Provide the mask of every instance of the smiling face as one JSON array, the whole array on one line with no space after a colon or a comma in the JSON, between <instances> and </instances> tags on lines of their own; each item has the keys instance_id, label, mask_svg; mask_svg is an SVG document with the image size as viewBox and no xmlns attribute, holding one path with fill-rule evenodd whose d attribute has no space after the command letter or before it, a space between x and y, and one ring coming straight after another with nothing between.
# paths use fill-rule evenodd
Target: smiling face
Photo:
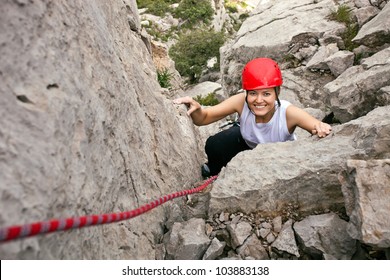
<instances>
[{"instance_id":1,"label":"smiling face","mask_svg":"<svg viewBox=\"0 0 390 280\"><path fill-rule=\"evenodd\" d=\"M247 93L247 101L249 108L256 117L256 122L261 123L265 123L270 121L275 111L275 102L277 99L276 93L274 88L264 88L266 89L248 90Z\"/></svg>"}]
</instances>

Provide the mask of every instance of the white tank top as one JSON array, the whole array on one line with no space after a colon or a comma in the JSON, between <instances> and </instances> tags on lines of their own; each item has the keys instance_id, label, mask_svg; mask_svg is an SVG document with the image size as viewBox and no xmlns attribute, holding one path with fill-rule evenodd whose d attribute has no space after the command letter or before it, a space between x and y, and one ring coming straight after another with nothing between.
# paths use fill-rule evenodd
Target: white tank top
<instances>
[{"instance_id":1,"label":"white tank top","mask_svg":"<svg viewBox=\"0 0 390 280\"><path fill-rule=\"evenodd\" d=\"M256 123L255 119L255 115L251 112L246 102L245 102L240 118L240 129L242 136L250 148L255 148L257 144L269 143L274 142L279 142L292 141L297 139L294 133L290 134L288 130L286 116L286 109L291 103L282 99L280 108L275 100L275 112L271 120L267 123Z\"/></svg>"}]
</instances>

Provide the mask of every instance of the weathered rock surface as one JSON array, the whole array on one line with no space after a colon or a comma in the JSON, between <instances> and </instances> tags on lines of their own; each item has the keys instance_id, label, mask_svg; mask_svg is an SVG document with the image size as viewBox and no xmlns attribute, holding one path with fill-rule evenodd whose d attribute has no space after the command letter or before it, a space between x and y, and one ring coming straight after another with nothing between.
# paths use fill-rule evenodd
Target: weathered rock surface
<instances>
[{"instance_id":1,"label":"weathered rock surface","mask_svg":"<svg viewBox=\"0 0 390 280\"><path fill-rule=\"evenodd\" d=\"M298 246L295 239L295 235L292 227L293 223L293 220L289 219L283 226L279 235L276 240L272 243L272 248L282 252L286 252L297 257L300 257Z\"/></svg>"},{"instance_id":2,"label":"weathered rock surface","mask_svg":"<svg viewBox=\"0 0 390 280\"><path fill-rule=\"evenodd\" d=\"M229 232L231 237L232 237L232 244L233 249L237 248L237 247L242 245L246 239L250 236L252 228L250 224L246 222L241 222L237 223L233 223L228 225L227 228L228 232Z\"/></svg>"},{"instance_id":3,"label":"weathered rock surface","mask_svg":"<svg viewBox=\"0 0 390 280\"><path fill-rule=\"evenodd\" d=\"M0 182L1 203L0 227L56 218L116 212L134 209L164 194L188 187L200 177L201 156L203 148L196 130L182 110L178 110L161 94L151 56L139 32L139 20L135 0L116 2L63 1L57 2L2 1L0 8L0 57ZM155 259L154 243L163 235L164 207L159 207L150 214L120 223L53 234L0 245L0 259Z\"/></svg>"},{"instance_id":4,"label":"weathered rock surface","mask_svg":"<svg viewBox=\"0 0 390 280\"><path fill-rule=\"evenodd\" d=\"M347 232L347 222L341 219L335 213L332 213L314 216L310 216L301 221L294 224L294 229L300 242L304 247L303 251L307 251L311 255L319 255L319 258L332 259L337 259L341 260L344 259L350 260L356 251L356 240L349 236Z\"/></svg>"},{"instance_id":5,"label":"weathered rock surface","mask_svg":"<svg viewBox=\"0 0 390 280\"><path fill-rule=\"evenodd\" d=\"M225 248L226 243L222 241L222 242L220 241L216 238L214 238L211 242L211 243L207 250L203 256L203 259L206 260L213 260L220 256L223 252L224 246Z\"/></svg>"},{"instance_id":6,"label":"weathered rock surface","mask_svg":"<svg viewBox=\"0 0 390 280\"><path fill-rule=\"evenodd\" d=\"M390 110L388 106L376 109L367 116L348 124L334 127L334 134L320 141L306 138L298 141L260 145L254 149L240 153L222 170L217 181L213 185L209 208L209 216L222 211L249 213L259 211L276 215L289 203L299 205L299 210L305 214L322 209L330 209L339 210L344 207L344 201L338 177L338 173L345 169L345 164L348 159L365 156L372 157L386 157L389 153Z\"/></svg>"},{"instance_id":7,"label":"weathered rock surface","mask_svg":"<svg viewBox=\"0 0 390 280\"><path fill-rule=\"evenodd\" d=\"M320 118L344 123L334 127L334 133L325 139L309 138L306 132L298 131L300 141L265 145L237 155L221 173L210 191L178 199L130 221L14 241L0 246L0 259L302 259L390 259L388 176L390 152L390 91L389 76L388 1L346 0L361 28L354 41L358 46L352 51L346 51L347 42L341 34L347 29L343 24L328 20L328 14L341 3L332 0L306 1L249 1L259 5L242 27L238 36L222 48L221 78L224 95L234 94L240 87L240 76L243 65L255 56L267 56L277 59L283 68L284 83L280 97ZM217 123L209 127L195 128L186 114L185 106L173 106L170 101L181 89L180 77L175 74L172 89L161 89L158 84L156 70L175 69L165 47L155 43L141 26L135 0L127 0L116 3L61 2L39 3L7 0L0 5L0 53L2 60L0 67L0 196L0 227L59 217L123 211L135 208L161 195L188 188L200 178L200 165L205 161L203 147L206 137L221 129ZM226 19L221 1L214 1L216 9L214 27L218 29ZM178 23L168 17L161 27L167 28Z\"/></svg>"},{"instance_id":8,"label":"weathered rock surface","mask_svg":"<svg viewBox=\"0 0 390 280\"><path fill-rule=\"evenodd\" d=\"M194 260L201 259L204 254L210 243L209 239L205 233L205 222L203 219L194 218L182 223L175 223L172 228L170 232L165 235L166 243L166 250L168 255L167 259L190 260Z\"/></svg>"},{"instance_id":9,"label":"weathered rock surface","mask_svg":"<svg viewBox=\"0 0 390 280\"><path fill-rule=\"evenodd\" d=\"M337 119L343 123L364 115L378 106L382 106L389 105L389 99L388 94L382 94L378 93L382 88L390 85L390 48L386 48L370 57L363 60L360 65L349 68L336 79L325 85L325 91L332 111Z\"/></svg>"},{"instance_id":10,"label":"weathered rock surface","mask_svg":"<svg viewBox=\"0 0 390 280\"><path fill-rule=\"evenodd\" d=\"M346 202L346 210L350 218L348 226L348 231L351 236L365 244L383 248L390 248L390 220L389 216L390 208L390 159L382 160L348 160L347 164L348 168L341 176L342 188Z\"/></svg>"},{"instance_id":11,"label":"weathered rock surface","mask_svg":"<svg viewBox=\"0 0 390 280\"><path fill-rule=\"evenodd\" d=\"M224 96L222 91L221 88L221 84L214 82L207 81L198 84L192 87L191 87L185 91L185 94L194 98L198 96L205 97L209 94L211 93L215 94L216 97L220 102L227 98Z\"/></svg>"},{"instance_id":12,"label":"weathered rock surface","mask_svg":"<svg viewBox=\"0 0 390 280\"><path fill-rule=\"evenodd\" d=\"M368 46L369 47L375 47L379 45L388 44L390 43L390 3L387 3L385 7L373 18L365 24L362 27L359 31L357 35L353 40L355 42L359 44Z\"/></svg>"}]
</instances>

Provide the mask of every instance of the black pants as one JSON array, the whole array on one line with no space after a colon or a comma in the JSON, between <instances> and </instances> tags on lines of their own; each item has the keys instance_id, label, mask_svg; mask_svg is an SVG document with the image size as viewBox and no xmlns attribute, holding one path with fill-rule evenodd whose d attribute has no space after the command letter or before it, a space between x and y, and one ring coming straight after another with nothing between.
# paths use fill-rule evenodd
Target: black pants
<instances>
[{"instance_id":1,"label":"black pants","mask_svg":"<svg viewBox=\"0 0 390 280\"><path fill-rule=\"evenodd\" d=\"M250 148L242 137L239 126L234 125L230 128L226 130L220 132L212 136L207 139L205 147L205 151L208 157L208 165L212 176L217 175L224 166L236 155L240 152L246 150L250 149Z\"/></svg>"}]
</instances>

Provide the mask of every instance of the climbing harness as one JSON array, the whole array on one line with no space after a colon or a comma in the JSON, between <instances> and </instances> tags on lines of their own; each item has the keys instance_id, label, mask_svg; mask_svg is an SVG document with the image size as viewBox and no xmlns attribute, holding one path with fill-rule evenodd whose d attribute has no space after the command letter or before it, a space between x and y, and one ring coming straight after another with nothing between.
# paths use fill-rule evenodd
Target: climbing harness
<instances>
[{"instance_id":1,"label":"climbing harness","mask_svg":"<svg viewBox=\"0 0 390 280\"><path fill-rule=\"evenodd\" d=\"M224 123L220 126L219 127L220 129L224 128L228 126L240 126L240 123L237 121L229 121Z\"/></svg>"},{"instance_id":2,"label":"climbing harness","mask_svg":"<svg viewBox=\"0 0 390 280\"><path fill-rule=\"evenodd\" d=\"M166 195L152 202L130 211L125 212L96 215L92 215L79 217L75 217L63 219L54 219L49 221L37 222L29 224L12 226L4 228L0 228L0 243L20 238L27 237L58 231L62 231L90 226L112 223L121 221L133 218L153 209L161 205L170 200L183 196L200 192L217 179L218 175L216 175L209 178L199 187L192 189L180 191L175 193Z\"/></svg>"},{"instance_id":3,"label":"climbing harness","mask_svg":"<svg viewBox=\"0 0 390 280\"><path fill-rule=\"evenodd\" d=\"M234 117L234 120L230 120L224 123L219 126L219 129L221 129L225 128L229 126L238 126L239 128L240 124L239 117L236 113L235 119Z\"/></svg>"}]
</instances>

